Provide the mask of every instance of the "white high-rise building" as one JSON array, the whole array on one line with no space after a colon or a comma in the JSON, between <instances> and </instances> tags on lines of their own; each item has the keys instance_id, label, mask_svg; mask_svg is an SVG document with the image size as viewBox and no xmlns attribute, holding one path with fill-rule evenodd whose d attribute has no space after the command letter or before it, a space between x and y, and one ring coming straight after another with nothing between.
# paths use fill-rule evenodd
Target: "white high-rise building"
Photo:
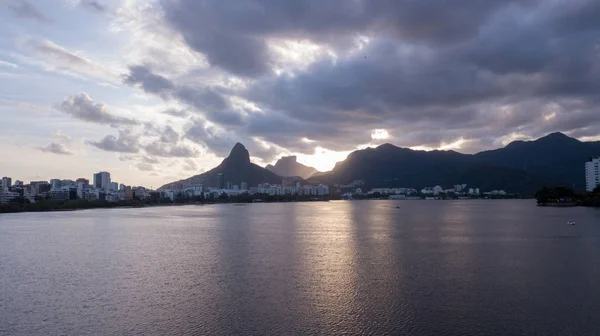
<instances>
[{"instance_id":1,"label":"white high-rise building","mask_svg":"<svg viewBox=\"0 0 600 336\"><path fill-rule=\"evenodd\" d=\"M106 172L100 172L95 174L94 175L94 187L100 189L109 190L111 187L111 180L110 173Z\"/></svg>"},{"instance_id":2,"label":"white high-rise building","mask_svg":"<svg viewBox=\"0 0 600 336\"><path fill-rule=\"evenodd\" d=\"M593 191L596 187L600 185L600 157L592 157L590 161L586 162L585 166L586 174L586 191Z\"/></svg>"}]
</instances>

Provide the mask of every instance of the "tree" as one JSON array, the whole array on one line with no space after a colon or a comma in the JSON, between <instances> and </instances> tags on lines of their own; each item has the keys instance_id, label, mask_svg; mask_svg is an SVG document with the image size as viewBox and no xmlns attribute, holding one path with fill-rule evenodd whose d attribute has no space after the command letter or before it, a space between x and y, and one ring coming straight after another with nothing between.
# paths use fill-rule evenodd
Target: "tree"
<instances>
[{"instance_id":1,"label":"tree","mask_svg":"<svg viewBox=\"0 0 600 336\"><path fill-rule=\"evenodd\" d=\"M543 204L548 203L552 198L553 200L553 192L550 188L546 187L541 187L543 188L539 190L535 193L535 197L536 199L538 204Z\"/></svg>"},{"instance_id":2,"label":"tree","mask_svg":"<svg viewBox=\"0 0 600 336\"><path fill-rule=\"evenodd\" d=\"M19 197L16 197L11 200L10 199L10 203L17 204L27 204L31 202L26 198L22 196L17 196Z\"/></svg>"}]
</instances>

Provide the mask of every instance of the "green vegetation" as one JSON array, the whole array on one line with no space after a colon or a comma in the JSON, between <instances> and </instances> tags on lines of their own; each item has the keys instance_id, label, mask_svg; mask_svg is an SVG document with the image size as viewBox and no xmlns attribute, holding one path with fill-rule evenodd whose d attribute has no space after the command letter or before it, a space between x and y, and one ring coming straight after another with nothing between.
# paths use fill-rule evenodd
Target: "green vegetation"
<instances>
[{"instance_id":1,"label":"green vegetation","mask_svg":"<svg viewBox=\"0 0 600 336\"><path fill-rule=\"evenodd\" d=\"M251 203L256 201L267 202L286 202L309 201L325 201L330 199L324 196L276 195L257 194L251 195L246 193L231 197L226 194L222 194L217 197L213 197L205 198L201 196L188 197L182 196L177 198L173 201L167 198L157 199L138 199L114 202L110 202L98 200L94 201L88 201L79 199L63 201L59 201L48 199L37 199L35 203L30 203L22 197L16 198L9 204L0 204L0 213L32 212L55 211L65 211L86 209L107 208L132 207L140 207L161 205L184 204L202 204L225 203Z\"/></svg>"},{"instance_id":2,"label":"green vegetation","mask_svg":"<svg viewBox=\"0 0 600 336\"><path fill-rule=\"evenodd\" d=\"M563 206L572 205L589 206L596 207L600 207L600 186L595 188L593 192L587 192L580 194L575 193L572 189L563 187L554 187L552 188L544 187L534 194L538 204L539 205Z\"/></svg>"},{"instance_id":3,"label":"green vegetation","mask_svg":"<svg viewBox=\"0 0 600 336\"><path fill-rule=\"evenodd\" d=\"M4 204L0 205L0 213L23 212L65 211L86 209L103 208L130 207L138 207L150 205L165 204L170 203L170 200L132 200L113 202L109 202L100 200L90 201L78 199L74 200L59 201L48 199L38 199L35 203L31 203L21 198L13 199L10 204Z\"/></svg>"}]
</instances>

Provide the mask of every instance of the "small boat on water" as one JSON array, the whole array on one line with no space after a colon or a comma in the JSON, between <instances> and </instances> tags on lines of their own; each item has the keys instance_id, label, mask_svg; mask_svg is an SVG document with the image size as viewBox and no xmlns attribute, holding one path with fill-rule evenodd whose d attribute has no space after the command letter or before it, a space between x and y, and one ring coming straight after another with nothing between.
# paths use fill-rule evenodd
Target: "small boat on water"
<instances>
[{"instance_id":1,"label":"small boat on water","mask_svg":"<svg viewBox=\"0 0 600 336\"><path fill-rule=\"evenodd\" d=\"M569 221L568 220L567 225L574 226L575 225L575 221Z\"/></svg>"}]
</instances>

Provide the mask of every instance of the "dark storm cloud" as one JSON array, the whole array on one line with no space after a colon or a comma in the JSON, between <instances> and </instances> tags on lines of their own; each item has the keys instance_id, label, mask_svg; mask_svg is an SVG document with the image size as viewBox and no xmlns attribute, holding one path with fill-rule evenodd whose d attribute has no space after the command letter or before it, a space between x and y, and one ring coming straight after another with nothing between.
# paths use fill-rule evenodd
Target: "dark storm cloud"
<instances>
[{"instance_id":1,"label":"dark storm cloud","mask_svg":"<svg viewBox=\"0 0 600 336\"><path fill-rule=\"evenodd\" d=\"M163 76L155 73L145 66L130 66L130 73L124 76L124 82L129 85L141 87L145 92L159 95L165 99L175 99L191 106L200 111L208 118L212 121L220 124L231 125L240 125L242 122L242 116L243 112L233 107L226 97L231 94L226 88L217 86L210 86L198 85L194 86L184 85L177 85L170 80Z\"/></svg>"},{"instance_id":2,"label":"dark storm cloud","mask_svg":"<svg viewBox=\"0 0 600 336\"><path fill-rule=\"evenodd\" d=\"M163 76L152 73L151 70L146 67L142 66L129 66L129 74L124 76L124 83L132 85L139 85L146 93L160 94L164 93L174 88L175 85L168 79Z\"/></svg>"},{"instance_id":3,"label":"dark storm cloud","mask_svg":"<svg viewBox=\"0 0 600 336\"><path fill-rule=\"evenodd\" d=\"M438 146L464 139L471 151L499 144L496 140L510 135L541 136L548 132L561 131L590 136L599 125L600 80L600 2L592 0L556 1L497 0L479 1L345 0L320 1L314 0L245 0L234 3L214 0L162 0L166 22L180 33L191 48L205 55L210 65L242 78L244 90L216 86L183 84L140 66L132 67L127 82L144 90L191 106L215 125L209 125L203 120L193 122L184 137L206 146L219 155L226 155L235 142L258 138L294 152L311 153L316 145L335 150L349 150L360 144L370 143L371 129L388 129L390 142L404 146ZM280 61L272 52L269 45L283 39L297 41L308 40L335 52L335 57L321 57L308 66L273 74ZM232 106L230 97L241 97L258 107L260 112L248 111ZM363 36L370 40L360 49L356 48L356 39Z\"/></svg>"},{"instance_id":4,"label":"dark storm cloud","mask_svg":"<svg viewBox=\"0 0 600 336\"><path fill-rule=\"evenodd\" d=\"M200 1L192 0L162 0L162 4L168 21L173 27L180 31L188 44L196 50L206 55L210 63L237 75L255 77L267 73L273 60L265 40L270 37L297 38L307 38L322 43L337 45L342 41L350 41L359 34L386 36L419 43L447 43L467 38L476 34L479 28L499 7L522 2L499 0L478 1L462 0L445 3L433 0L382 0L378 1L360 0L349 1L345 0L296 0L292 1L270 0L248 0L233 2L214 0Z\"/></svg>"}]
</instances>

